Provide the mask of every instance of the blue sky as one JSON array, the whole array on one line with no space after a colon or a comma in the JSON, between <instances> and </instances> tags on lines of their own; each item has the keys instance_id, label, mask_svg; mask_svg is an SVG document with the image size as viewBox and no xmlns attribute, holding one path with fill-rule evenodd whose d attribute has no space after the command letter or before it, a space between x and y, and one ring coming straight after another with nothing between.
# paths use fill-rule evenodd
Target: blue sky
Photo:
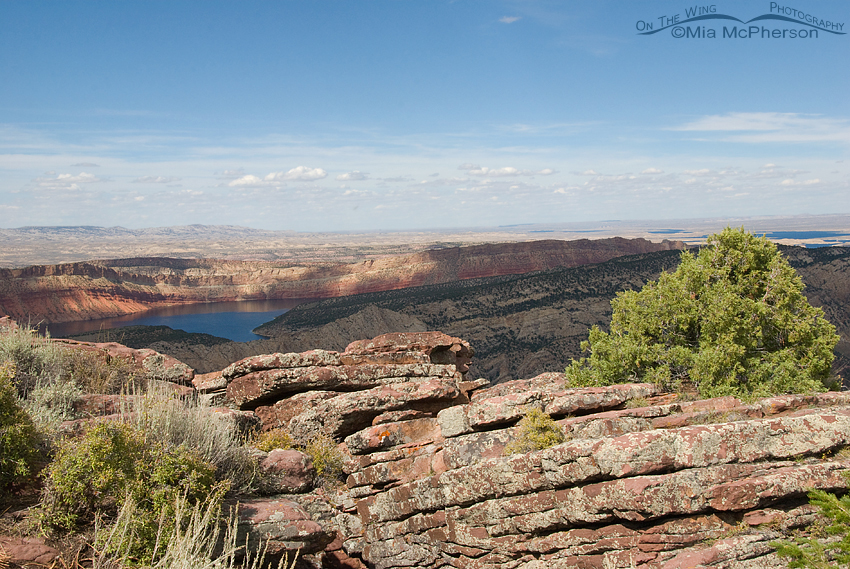
<instances>
[{"instance_id":1,"label":"blue sky","mask_svg":"<svg viewBox=\"0 0 850 569\"><path fill-rule=\"evenodd\" d=\"M146 227L200 223L311 231L448 228L621 219L662 219L850 212L850 36L819 31L817 38L723 38L723 28L746 26L733 20L705 20L682 24L692 32L714 30L718 38L673 37L675 26L649 36L638 34L639 21L654 23L700 5L746 21L771 12L771 2L474 1L84 2L0 2L0 221L0 226L87 225ZM843 1L774 2L802 17L838 23L850 33L850 3ZM756 23L768 30L812 30L811 26L768 19Z\"/></svg>"}]
</instances>

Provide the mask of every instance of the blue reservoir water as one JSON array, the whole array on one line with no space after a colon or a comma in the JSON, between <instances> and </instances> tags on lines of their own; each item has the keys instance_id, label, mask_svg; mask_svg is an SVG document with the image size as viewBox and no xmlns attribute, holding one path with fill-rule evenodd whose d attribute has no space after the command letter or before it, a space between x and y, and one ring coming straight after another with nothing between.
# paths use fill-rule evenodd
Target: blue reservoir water
<instances>
[{"instance_id":1,"label":"blue reservoir water","mask_svg":"<svg viewBox=\"0 0 850 569\"><path fill-rule=\"evenodd\" d=\"M307 300L301 299L289 299L285 300L259 300L213 303L197 304L153 309L142 313L114 318L75 322L48 324L46 327L52 337L60 338L71 335L127 326L144 325L162 325L188 332L209 334L239 342L245 342L262 338L252 332L253 329L273 319Z\"/></svg>"},{"instance_id":2,"label":"blue reservoir water","mask_svg":"<svg viewBox=\"0 0 850 569\"><path fill-rule=\"evenodd\" d=\"M818 231L777 231L765 233L769 239L822 239L832 237L841 237L848 236L847 232L829 231Z\"/></svg>"}]
</instances>

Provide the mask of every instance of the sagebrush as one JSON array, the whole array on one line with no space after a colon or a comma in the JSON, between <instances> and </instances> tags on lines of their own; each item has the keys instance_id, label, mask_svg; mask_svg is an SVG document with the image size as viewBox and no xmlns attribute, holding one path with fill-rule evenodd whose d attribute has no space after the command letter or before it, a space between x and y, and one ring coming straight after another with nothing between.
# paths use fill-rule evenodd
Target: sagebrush
<instances>
[{"instance_id":1,"label":"sagebrush","mask_svg":"<svg viewBox=\"0 0 850 569\"><path fill-rule=\"evenodd\" d=\"M11 361L0 362L0 491L12 484L21 482L33 474L39 457L38 448L38 437L34 423L19 402L16 389L12 382L15 372L15 366Z\"/></svg>"}]
</instances>

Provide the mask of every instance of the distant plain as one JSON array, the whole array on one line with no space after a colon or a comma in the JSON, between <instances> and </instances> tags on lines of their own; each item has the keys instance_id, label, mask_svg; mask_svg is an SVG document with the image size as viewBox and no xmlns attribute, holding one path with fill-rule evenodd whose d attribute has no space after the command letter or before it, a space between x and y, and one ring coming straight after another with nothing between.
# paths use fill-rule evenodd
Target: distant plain
<instances>
[{"instance_id":1,"label":"distant plain","mask_svg":"<svg viewBox=\"0 0 850 569\"><path fill-rule=\"evenodd\" d=\"M613 237L680 240L693 246L703 242L706 236L727 226L742 227L759 235L764 234L777 243L813 247L850 245L850 214L702 219L621 221L617 220L563 224L530 224L494 227L477 227L406 231L346 232L309 233L289 231L271 231L233 226L212 226L198 225L141 229L89 227L28 227L0 230L0 268L15 268L93 260L135 257L162 257L297 262L352 262L431 249L488 243L517 242L548 239L569 240Z\"/></svg>"}]
</instances>

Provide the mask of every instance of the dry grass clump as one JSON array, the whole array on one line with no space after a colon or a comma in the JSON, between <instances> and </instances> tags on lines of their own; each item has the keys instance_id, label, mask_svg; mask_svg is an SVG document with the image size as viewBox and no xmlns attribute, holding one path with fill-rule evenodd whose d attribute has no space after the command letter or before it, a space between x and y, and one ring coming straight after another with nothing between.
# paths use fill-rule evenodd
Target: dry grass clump
<instances>
[{"instance_id":1,"label":"dry grass clump","mask_svg":"<svg viewBox=\"0 0 850 569\"><path fill-rule=\"evenodd\" d=\"M256 474L256 461L252 458L248 445L232 419L214 412L209 408L199 405L196 400L179 398L167 389L151 387L143 396L135 397L133 412L126 414L128 420L132 422L150 438L172 447L183 447L191 449L216 468L216 478L220 480L229 479L234 490L248 491Z\"/></svg>"},{"instance_id":2,"label":"dry grass clump","mask_svg":"<svg viewBox=\"0 0 850 569\"><path fill-rule=\"evenodd\" d=\"M100 394L117 394L130 388L139 388L141 379L135 376L133 363L124 358L81 350L65 349L65 372L70 380L80 387L85 393Z\"/></svg>"},{"instance_id":3,"label":"dry grass clump","mask_svg":"<svg viewBox=\"0 0 850 569\"><path fill-rule=\"evenodd\" d=\"M649 400L645 397L639 397L628 400L625 406L626 409L633 409L642 408L646 407L650 405Z\"/></svg>"},{"instance_id":4,"label":"dry grass clump","mask_svg":"<svg viewBox=\"0 0 850 569\"><path fill-rule=\"evenodd\" d=\"M344 457L340 451L336 442L330 437L324 434L319 434L305 444L304 451L311 459L316 470L317 475L327 481L331 482L339 479L343 474Z\"/></svg>"},{"instance_id":5,"label":"dry grass clump","mask_svg":"<svg viewBox=\"0 0 850 569\"><path fill-rule=\"evenodd\" d=\"M236 509L232 508L227 518L222 518L220 504L213 500L191 504L180 495L174 502L175 519L188 520L183 524L175 524L173 520L161 519L157 534L157 548L160 553L156 563L142 566L135 563L132 554L134 540L133 529L137 506L131 497L126 499L114 523L106 527L99 527L96 532L95 543L99 544L92 559L92 569L122 569L132 567L148 569L258 569L266 565L267 547L255 553L246 550L245 546L237 544L237 522ZM294 569L298 556L297 552L290 562L288 554L281 557L276 569Z\"/></svg>"}]
</instances>

